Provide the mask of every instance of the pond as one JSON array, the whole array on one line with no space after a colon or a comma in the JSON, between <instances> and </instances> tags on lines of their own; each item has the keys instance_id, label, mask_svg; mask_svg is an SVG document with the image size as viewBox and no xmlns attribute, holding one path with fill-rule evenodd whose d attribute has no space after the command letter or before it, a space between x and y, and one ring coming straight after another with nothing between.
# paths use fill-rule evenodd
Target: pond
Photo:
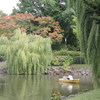
<instances>
[{"instance_id":1,"label":"pond","mask_svg":"<svg viewBox=\"0 0 100 100\"><path fill-rule=\"evenodd\" d=\"M58 91L61 95L62 96L68 96L72 94L75 94L83 92L87 90L89 90L93 89L92 81L91 76L74 76L80 78L80 83L76 85L69 84L60 82L57 80L63 76L59 76L55 75L57 76L40 75L30 75L26 76L20 75L0 75L0 100L51 100L51 95L56 91Z\"/></svg>"}]
</instances>

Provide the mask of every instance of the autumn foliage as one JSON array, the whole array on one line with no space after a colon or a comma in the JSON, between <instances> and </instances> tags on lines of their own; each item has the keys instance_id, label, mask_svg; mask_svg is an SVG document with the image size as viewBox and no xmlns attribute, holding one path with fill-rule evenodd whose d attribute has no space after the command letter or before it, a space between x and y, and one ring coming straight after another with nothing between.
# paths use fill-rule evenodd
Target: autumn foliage
<instances>
[{"instance_id":1,"label":"autumn foliage","mask_svg":"<svg viewBox=\"0 0 100 100\"><path fill-rule=\"evenodd\" d=\"M21 30L29 34L39 35L45 38L50 37L52 39L53 43L61 42L62 38L63 29L62 31L61 27L60 29L59 22L55 22L53 18L51 17L36 17L31 14L27 13L20 13L22 14L17 13L17 14L9 16L0 17L0 34L3 34L7 36L11 36L14 30L18 28L19 26L21 29Z\"/></svg>"}]
</instances>

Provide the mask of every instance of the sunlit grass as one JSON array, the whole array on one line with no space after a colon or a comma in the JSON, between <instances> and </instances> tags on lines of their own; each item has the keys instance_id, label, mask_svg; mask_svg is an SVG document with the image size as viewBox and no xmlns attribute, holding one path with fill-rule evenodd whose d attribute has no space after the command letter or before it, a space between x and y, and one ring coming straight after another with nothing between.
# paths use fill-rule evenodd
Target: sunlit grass
<instances>
[{"instance_id":1,"label":"sunlit grass","mask_svg":"<svg viewBox=\"0 0 100 100\"><path fill-rule=\"evenodd\" d=\"M98 90L92 90L86 93L84 93L75 97L73 97L65 100L100 100L100 89L96 89Z\"/></svg>"},{"instance_id":2,"label":"sunlit grass","mask_svg":"<svg viewBox=\"0 0 100 100\"><path fill-rule=\"evenodd\" d=\"M92 67L92 65L88 64L72 64L71 67Z\"/></svg>"}]
</instances>

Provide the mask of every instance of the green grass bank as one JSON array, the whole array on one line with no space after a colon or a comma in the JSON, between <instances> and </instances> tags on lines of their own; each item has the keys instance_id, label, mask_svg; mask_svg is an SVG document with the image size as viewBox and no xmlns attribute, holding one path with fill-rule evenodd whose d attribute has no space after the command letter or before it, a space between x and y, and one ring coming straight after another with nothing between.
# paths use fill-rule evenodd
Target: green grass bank
<instances>
[{"instance_id":1,"label":"green grass bank","mask_svg":"<svg viewBox=\"0 0 100 100\"><path fill-rule=\"evenodd\" d=\"M92 90L88 92L78 95L78 96L66 99L64 100L100 100L100 89L95 89L97 90Z\"/></svg>"}]
</instances>

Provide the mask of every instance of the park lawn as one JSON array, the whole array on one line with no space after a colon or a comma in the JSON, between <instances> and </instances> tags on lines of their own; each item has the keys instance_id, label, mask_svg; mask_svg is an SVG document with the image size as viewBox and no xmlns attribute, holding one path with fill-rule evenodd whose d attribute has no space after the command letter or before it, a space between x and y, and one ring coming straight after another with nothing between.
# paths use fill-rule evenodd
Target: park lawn
<instances>
[{"instance_id":1,"label":"park lawn","mask_svg":"<svg viewBox=\"0 0 100 100\"><path fill-rule=\"evenodd\" d=\"M92 65L88 64L73 64L69 66L73 67L71 66L78 67L92 67Z\"/></svg>"},{"instance_id":2,"label":"park lawn","mask_svg":"<svg viewBox=\"0 0 100 100\"><path fill-rule=\"evenodd\" d=\"M100 89L95 89L97 90L92 90L88 92L78 95L78 96L66 99L67 100L100 100Z\"/></svg>"}]
</instances>

